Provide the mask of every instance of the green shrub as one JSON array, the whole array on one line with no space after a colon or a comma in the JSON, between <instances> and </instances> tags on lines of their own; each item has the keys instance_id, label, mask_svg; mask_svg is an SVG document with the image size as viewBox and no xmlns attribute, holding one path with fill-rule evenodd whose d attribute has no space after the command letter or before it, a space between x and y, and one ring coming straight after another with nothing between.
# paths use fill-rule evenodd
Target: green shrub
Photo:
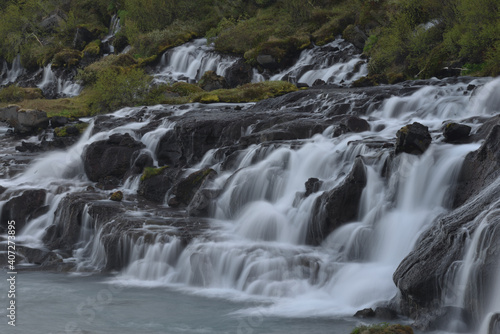
<instances>
[{"instance_id":1,"label":"green shrub","mask_svg":"<svg viewBox=\"0 0 500 334\"><path fill-rule=\"evenodd\" d=\"M80 51L72 49L64 49L55 55L52 63L52 67L56 68L57 67L72 67L78 64L80 60L81 60L83 55Z\"/></svg>"},{"instance_id":2,"label":"green shrub","mask_svg":"<svg viewBox=\"0 0 500 334\"><path fill-rule=\"evenodd\" d=\"M89 99L91 109L96 113L101 113L113 111L121 107L138 105L142 103L149 93L149 86L152 79L141 69L118 70L110 68L105 70L97 75L97 79L95 84L92 88L91 98Z\"/></svg>"},{"instance_id":3,"label":"green shrub","mask_svg":"<svg viewBox=\"0 0 500 334\"><path fill-rule=\"evenodd\" d=\"M43 98L43 92L38 88L23 88L16 85L10 85L0 89L0 102L8 103L11 102L19 102L25 100L30 100Z\"/></svg>"}]
</instances>

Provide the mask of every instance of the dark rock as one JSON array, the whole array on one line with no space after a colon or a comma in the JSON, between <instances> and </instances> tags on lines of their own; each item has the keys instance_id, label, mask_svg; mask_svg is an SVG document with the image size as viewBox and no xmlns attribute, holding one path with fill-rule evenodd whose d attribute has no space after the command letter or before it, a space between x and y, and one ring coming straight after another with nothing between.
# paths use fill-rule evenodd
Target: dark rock
<instances>
[{"instance_id":1,"label":"dark rock","mask_svg":"<svg viewBox=\"0 0 500 334\"><path fill-rule=\"evenodd\" d=\"M404 152L406 153L418 155L424 153L430 145L432 139L429 132L428 127L425 126L415 121L413 124L406 125L397 132L396 147L396 154Z\"/></svg>"},{"instance_id":2,"label":"dark rock","mask_svg":"<svg viewBox=\"0 0 500 334\"><path fill-rule=\"evenodd\" d=\"M471 127L463 124L451 123L449 123L444 126L443 130L443 134L445 138L445 141L451 143L459 143L466 142L469 137L471 131Z\"/></svg>"},{"instance_id":3,"label":"dark rock","mask_svg":"<svg viewBox=\"0 0 500 334\"><path fill-rule=\"evenodd\" d=\"M199 81L198 84L201 88L207 91L211 91L221 89L229 87L228 86L224 77L218 75L213 71L208 71L203 74L203 75Z\"/></svg>"},{"instance_id":4,"label":"dark rock","mask_svg":"<svg viewBox=\"0 0 500 334\"><path fill-rule=\"evenodd\" d=\"M296 84L297 88L301 89L299 88L309 88L309 85L306 83L299 82Z\"/></svg>"},{"instance_id":5,"label":"dark rock","mask_svg":"<svg viewBox=\"0 0 500 334\"><path fill-rule=\"evenodd\" d=\"M256 57L257 63L266 68L272 69L276 69L278 67L278 63L277 63L275 58L271 55L261 54Z\"/></svg>"},{"instance_id":6,"label":"dark rock","mask_svg":"<svg viewBox=\"0 0 500 334\"><path fill-rule=\"evenodd\" d=\"M32 248L24 246L16 246L16 250L20 256L24 257L24 260L28 263L40 265L50 265L51 262L59 262L63 259L56 253L48 250Z\"/></svg>"},{"instance_id":7,"label":"dark rock","mask_svg":"<svg viewBox=\"0 0 500 334\"><path fill-rule=\"evenodd\" d=\"M496 313L492 315L489 322L487 334L496 334L500 333L500 313Z\"/></svg>"},{"instance_id":8,"label":"dark rock","mask_svg":"<svg viewBox=\"0 0 500 334\"><path fill-rule=\"evenodd\" d=\"M478 150L470 153L465 158L459 176L453 206L457 207L461 205L472 196L477 194L485 187L493 182L500 174L500 125L495 125L486 139Z\"/></svg>"},{"instance_id":9,"label":"dark rock","mask_svg":"<svg viewBox=\"0 0 500 334\"><path fill-rule=\"evenodd\" d=\"M8 189L0 185L0 195L4 193L4 192Z\"/></svg>"},{"instance_id":10,"label":"dark rock","mask_svg":"<svg viewBox=\"0 0 500 334\"><path fill-rule=\"evenodd\" d=\"M210 180L216 177L217 173L213 169L209 168L206 168L199 171L193 173L188 176L177 183L172 190L173 197L169 199L168 204L172 207L177 207L182 205L186 206L189 205L194 196L198 190L206 180Z\"/></svg>"},{"instance_id":11,"label":"dark rock","mask_svg":"<svg viewBox=\"0 0 500 334\"><path fill-rule=\"evenodd\" d=\"M346 27L342 34L342 37L347 41L351 43L357 48L361 50L363 50L367 37L365 33L357 26L355 26L351 24Z\"/></svg>"},{"instance_id":12,"label":"dark rock","mask_svg":"<svg viewBox=\"0 0 500 334\"><path fill-rule=\"evenodd\" d=\"M363 318L371 318L375 317L375 312L370 308L365 308L365 309L357 311L354 315L354 317Z\"/></svg>"},{"instance_id":13,"label":"dark rock","mask_svg":"<svg viewBox=\"0 0 500 334\"><path fill-rule=\"evenodd\" d=\"M65 21L65 16L63 12L59 11L55 11L48 16L43 19L42 20L39 25L42 30L48 33L50 33L55 32L60 25Z\"/></svg>"},{"instance_id":14,"label":"dark rock","mask_svg":"<svg viewBox=\"0 0 500 334\"><path fill-rule=\"evenodd\" d=\"M26 110L22 109L18 106L8 106L0 109L0 121L6 122L13 127L15 132L22 134L27 134L33 132L35 132L39 129L48 127L49 121L46 112L38 110Z\"/></svg>"},{"instance_id":15,"label":"dark rock","mask_svg":"<svg viewBox=\"0 0 500 334\"><path fill-rule=\"evenodd\" d=\"M374 314L377 319L384 320L393 320L397 318L397 312L390 308L386 307L377 307L375 310Z\"/></svg>"},{"instance_id":16,"label":"dark rock","mask_svg":"<svg viewBox=\"0 0 500 334\"><path fill-rule=\"evenodd\" d=\"M365 120L356 116L349 116L347 120L346 125L348 129L352 132L357 133L361 132L368 131L370 130L370 126L368 122Z\"/></svg>"},{"instance_id":17,"label":"dark rock","mask_svg":"<svg viewBox=\"0 0 500 334\"><path fill-rule=\"evenodd\" d=\"M167 193L172 187L177 180L180 174L180 169L170 168L164 168L160 173L154 176L141 180L138 191L138 194L148 200L158 203L162 203L165 201L165 197Z\"/></svg>"},{"instance_id":18,"label":"dark rock","mask_svg":"<svg viewBox=\"0 0 500 334\"><path fill-rule=\"evenodd\" d=\"M86 148L83 154L84 167L87 177L92 181L96 182L108 176L114 177L119 179L123 178L132 165L132 158L135 152L143 148L143 144L134 140L129 134L115 134L110 136L108 140L98 141L91 144Z\"/></svg>"},{"instance_id":19,"label":"dark rock","mask_svg":"<svg viewBox=\"0 0 500 334\"><path fill-rule=\"evenodd\" d=\"M69 123L69 119L67 117L59 116L54 116L50 118L50 124L52 128L61 127L63 127Z\"/></svg>"},{"instance_id":20,"label":"dark rock","mask_svg":"<svg viewBox=\"0 0 500 334\"><path fill-rule=\"evenodd\" d=\"M470 274L465 295L464 306L466 313L470 313L473 320L471 325L480 320L480 310L486 307L485 303L489 300L489 290L481 288L494 284L499 265L500 249L492 244L500 238L500 230L497 223L500 219L500 188L497 181L491 183L461 206L449 213L439 218L420 238L414 248L400 264L392 277L401 294L400 309L404 314L413 318L421 329L426 329L430 327L437 317L441 317L440 309L444 307L441 296L455 292L457 288L449 284L449 273L456 261L462 260L470 240L478 230L478 226L483 223L484 217L491 223L479 230L484 238L483 249L488 249L481 261L476 262L474 271Z\"/></svg>"},{"instance_id":21,"label":"dark rock","mask_svg":"<svg viewBox=\"0 0 500 334\"><path fill-rule=\"evenodd\" d=\"M321 79L318 79L314 81L312 85L313 86L321 86L326 84L326 82L325 81Z\"/></svg>"},{"instance_id":22,"label":"dark rock","mask_svg":"<svg viewBox=\"0 0 500 334\"><path fill-rule=\"evenodd\" d=\"M94 40L94 37L92 33L87 29L83 27L78 27L75 33L75 35L73 41L73 48L79 50L83 50L85 46L89 43Z\"/></svg>"},{"instance_id":23,"label":"dark rock","mask_svg":"<svg viewBox=\"0 0 500 334\"><path fill-rule=\"evenodd\" d=\"M219 195L221 191L218 189L210 189L204 188L203 184L198 191L194 195L186 210L187 214L190 216L197 217L208 216L210 208L210 206Z\"/></svg>"},{"instance_id":24,"label":"dark rock","mask_svg":"<svg viewBox=\"0 0 500 334\"><path fill-rule=\"evenodd\" d=\"M225 78L228 88L234 88L251 82L253 78L253 68L242 59L240 59L228 68L225 73Z\"/></svg>"},{"instance_id":25,"label":"dark rock","mask_svg":"<svg viewBox=\"0 0 500 334\"><path fill-rule=\"evenodd\" d=\"M313 193L318 192L321 187L323 183L323 181L321 181L317 178L310 178L306 181L305 185L306 193L305 191L304 197L307 197Z\"/></svg>"},{"instance_id":26,"label":"dark rock","mask_svg":"<svg viewBox=\"0 0 500 334\"><path fill-rule=\"evenodd\" d=\"M131 172L134 174L141 174L145 167L152 167L154 163L154 161L149 152L136 151L133 156L132 158L134 162L133 161Z\"/></svg>"},{"instance_id":27,"label":"dark rock","mask_svg":"<svg viewBox=\"0 0 500 334\"><path fill-rule=\"evenodd\" d=\"M121 183L121 179L118 178L114 176L106 176L101 178L100 178L97 184L96 183L96 188L103 190L110 190L115 189L119 187Z\"/></svg>"},{"instance_id":28,"label":"dark rock","mask_svg":"<svg viewBox=\"0 0 500 334\"><path fill-rule=\"evenodd\" d=\"M1 212L1 216L0 229L4 231L7 229L9 221L15 221L16 231L20 231L30 219L34 218L35 212L45 205L46 191L41 189L39 190L26 190L19 196L12 198L3 205Z\"/></svg>"},{"instance_id":29,"label":"dark rock","mask_svg":"<svg viewBox=\"0 0 500 334\"><path fill-rule=\"evenodd\" d=\"M340 185L329 191L317 198L314 207L314 213L308 226L306 238L306 243L312 245L318 245L334 230L344 224L356 219L359 209L359 205L362 193L367 181L365 167L361 159L357 158L350 173Z\"/></svg>"}]
</instances>

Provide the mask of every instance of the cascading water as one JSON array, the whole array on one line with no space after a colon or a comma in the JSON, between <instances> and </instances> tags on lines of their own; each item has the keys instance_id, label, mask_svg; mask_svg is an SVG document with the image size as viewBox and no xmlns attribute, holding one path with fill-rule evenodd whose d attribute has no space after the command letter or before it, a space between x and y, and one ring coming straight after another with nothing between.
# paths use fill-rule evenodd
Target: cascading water
<instances>
[{"instance_id":1,"label":"cascading water","mask_svg":"<svg viewBox=\"0 0 500 334\"><path fill-rule=\"evenodd\" d=\"M25 73L25 69L22 67L21 62L20 55L17 55L14 59L10 69L8 64L4 59L2 70L0 77L1 82L0 86L7 85L11 83L14 83L17 79L17 78Z\"/></svg>"},{"instance_id":2,"label":"cascading water","mask_svg":"<svg viewBox=\"0 0 500 334\"><path fill-rule=\"evenodd\" d=\"M426 86L406 96L388 98L380 106L369 109L364 118L370 121L371 130L355 134L349 133L333 138L334 128L330 127L309 139L291 142L275 142L271 145L255 144L241 150L232 167L226 170L221 167L222 160L214 149L207 153L199 167L213 166L220 174L213 183L221 192L211 209L211 228L193 237L187 243L176 235L177 227L151 223L135 226L123 233L113 221L102 221L90 216L90 208L83 209L76 251L71 259L80 270L102 270L107 264L104 237L115 234L119 237L117 255L124 266L115 280L129 284L180 286L197 293L226 298L243 299L250 297L263 302L266 314L289 317L344 316L366 307L373 307L392 298L398 293L391 276L403 258L411 251L420 235L442 214L450 210L450 195L465 154L478 148L479 144L453 145L443 143L439 134L444 120L460 120L466 117L490 115L498 111L496 93L500 80L483 79L465 83ZM90 185L84 174L81 157L85 146L116 133L127 133L145 145L143 152L149 152L156 166L159 160L154 153L162 136L173 130L175 119L202 106L193 105L186 107L172 107L162 120L155 119L155 115L167 106L148 107L139 118L140 108L125 108L111 115L118 126L110 130L95 131L92 124L79 142L67 152L54 152L40 159L14 180L2 180L2 185L43 188L54 194L45 201L50 207L47 215L31 221L20 235L31 244L40 244L43 233L56 213L55 209L64 194L80 191ZM356 219L336 229L318 246L306 245L305 234L318 209L318 198L342 184L358 161L363 163L367 178ZM379 149L368 144L378 141L388 142L402 126L416 121L428 126L434 138L433 145L421 156L402 154L394 157L390 149ZM483 233L476 233L464 264L478 259L473 250L489 242ZM496 298L492 297L479 317L489 323L499 306ZM161 204L155 209L124 213L145 221L155 215L157 211L170 209ZM310 177L323 181L317 192L304 197L304 184ZM138 179L130 180L121 189L136 192ZM467 84L486 85L472 93ZM241 128L241 134L250 135L254 128ZM499 287L491 287L491 296L498 296ZM479 126L471 119L470 124L474 130ZM325 95L325 104L335 104ZM485 219L484 231L492 224ZM62 185L62 189L52 189L51 185ZM468 281L467 275L462 275L464 284ZM124 203L126 209L134 206Z\"/></svg>"},{"instance_id":3,"label":"cascading water","mask_svg":"<svg viewBox=\"0 0 500 334\"><path fill-rule=\"evenodd\" d=\"M367 63L356 52L354 46L339 38L332 42L323 46L302 51L301 55L295 65L279 74L272 76L270 80L287 80L296 83L305 83L311 86L318 80L328 84L338 84L347 85L367 74Z\"/></svg>"},{"instance_id":4,"label":"cascading water","mask_svg":"<svg viewBox=\"0 0 500 334\"><path fill-rule=\"evenodd\" d=\"M231 56L219 54L213 51L212 47L207 45L207 40L203 38L190 42L167 51L162 55L157 73L154 75L157 82L188 81L198 81L206 71L213 71L218 75L224 76L227 69L236 62L239 58Z\"/></svg>"},{"instance_id":5,"label":"cascading water","mask_svg":"<svg viewBox=\"0 0 500 334\"><path fill-rule=\"evenodd\" d=\"M120 19L117 14L114 14L111 19L109 27L109 34L105 36L102 40L102 43L106 45L107 46L109 50L109 54L113 54L115 52L114 47L110 42L121 29Z\"/></svg>"},{"instance_id":6,"label":"cascading water","mask_svg":"<svg viewBox=\"0 0 500 334\"><path fill-rule=\"evenodd\" d=\"M56 96L65 97L69 97L78 96L81 92L83 88L82 86L74 82L56 76L52 69L52 64L48 64L48 65L44 67L43 73L42 80L37 86L39 88L46 94L47 93L55 94Z\"/></svg>"}]
</instances>

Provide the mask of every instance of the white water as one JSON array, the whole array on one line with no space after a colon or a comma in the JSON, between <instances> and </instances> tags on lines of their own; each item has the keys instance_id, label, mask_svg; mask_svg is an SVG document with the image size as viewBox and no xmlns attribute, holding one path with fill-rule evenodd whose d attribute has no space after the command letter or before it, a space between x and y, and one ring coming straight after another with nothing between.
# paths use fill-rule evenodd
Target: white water
<instances>
[{"instance_id":1,"label":"white water","mask_svg":"<svg viewBox=\"0 0 500 334\"><path fill-rule=\"evenodd\" d=\"M213 51L213 47L207 45L207 39L201 38L174 48L165 52L161 58L158 70L154 76L157 82L192 81L198 81L206 71L213 71L218 75L224 76L227 69L236 62L239 58L231 56L219 54Z\"/></svg>"},{"instance_id":2,"label":"white water","mask_svg":"<svg viewBox=\"0 0 500 334\"><path fill-rule=\"evenodd\" d=\"M37 84L37 87L41 89L45 93L50 90L54 92L59 96L64 97L69 97L78 96L81 92L83 88L82 86L76 83L69 80L65 80L61 78L58 78L52 70L52 64L48 64L48 65L44 67L43 74L41 82Z\"/></svg>"},{"instance_id":3,"label":"white water","mask_svg":"<svg viewBox=\"0 0 500 334\"><path fill-rule=\"evenodd\" d=\"M112 54L115 52L114 47L111 42L109 43L121 29L120 19L117 14L114 14L111 19L109 29L109 33L102 39L102 43L106 43L108 44L110 53Z\"/></svg>"},{"instance_id":4,"label":"white water","mask_svg":"<svg viewBox=\"0 0 500 334\"><path fill-rule=\"evenodd\" d=\"M12 63L10 67L4 59L3 64L2 71L0 74L0 80L2 80L0 86L8 85L8 84L16 82L17 78L24 74L26 72L24 68L22 67L21 62L21 57L22 56L18 55L17 56Z\"/></svg>"},{"instance_id":5,"label":"white water","mask_svg":"<svg viewBox=\"0 0 500 334\"><path fill-rule=\"evenodd\" d=\"M356 80L368 74L367 64L365 60L361 59L359 55L354 54L354 47L340 38L322 47L316 47L302 51L301 55L295 65L279 74L272 76L269 80L283 80L287 79L294 83L305 83L312 86L316 80L321 80L328 84L338 84L347 85ZM344 58L344 54L346 50L350 51L348 58Z\"/></svg>"},{"instance_id":6,"label":"white water","mask_svg":"<svg viewBox=\"0 0 500 334\"><path fill-rule=\"evenodd\" d=\"M305 141L298 148L285 144L272 148L251 146L240 155L237 167L220 175L214 183L221 185L234 173L213 209L211 230L184 247L178 238L164 235L170 227L150 226L141 230L154 236L147 240L123 235L121 240L122 256L129 264L115 280L128 284L146 286L180 286L194 293L239 300L248 298L267 302L259 309L268 316L307 317L352 315L356 311L391 299L398 292L391 278L394 270L413 247L420 234L433 223L437 216L449 210L449 189L453 184L463 158L467 153L478 148L479 144L453 146L442 143L438 133L445 119L460 119L476 115L491 115L500 112L497 91L500 79L494 79L472 96L464 93L466 84L424 87L408 97L390 98L366 117L374 129L379 125L385 125L385 129L331 138L332 128ZM52 153L42 158L15 180L2 180L2 185L48 188L48 184L64 178L65 182L81 184L80 189L87 184L82 170L81 157L85 144L104 139L113 133L129 133L153 152L162 134L171 129L172 124L167 121L141 137L133 132L147 124L156 108L149 108L146 118L90 137L91 125L82 139L70 151ZM367 168L368 180L357 219L333 232L318 248L305 245L305 232L312 215L315 198L338 185L349 172L359 155ZM433 132L434 142L426 153L419 157L404 154L397 157L387 179L381 178L381 172L390 154L369 148L359 140L393 139L398 128L415 121L423 122ZM87 220L81 222L85 228L80 237L81 246L74 256L80 266L102 268L105 263L99 236L102 230L88 232L95 222ZM324 181L319 192L304 199L296 200L296 192L304 192L304 183L312 176ZM26 229L26 236L35 239L46 225L33 221ZM114 113L114 117L123 118L137 112L139 108L126 108ZM487 314L497 309L498 300L493 298ZM217 163L210 151L203 161ZM197 107L174 111L177 116ZM256 310L251 307L240 312L248 314ZM497 286L491 295L499 295Z\"/></svg>"}]
</instances>

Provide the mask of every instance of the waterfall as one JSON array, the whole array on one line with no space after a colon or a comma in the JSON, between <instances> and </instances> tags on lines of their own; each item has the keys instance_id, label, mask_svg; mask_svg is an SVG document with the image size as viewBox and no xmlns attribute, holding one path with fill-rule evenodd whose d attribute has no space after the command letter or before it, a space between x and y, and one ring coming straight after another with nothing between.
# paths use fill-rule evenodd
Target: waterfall
<instances>
[{"instance_id":1,"label":"waterfall","mask_svg":"<svg viewBox=\"0 0 500 334\"><path fill-rule=\"evenodd\" d=\"M60 77L57 77L52 69L52 65L51 63L44 67L42 79L40 83L36 85L46 94L54 94L60 97L69 97L78 96L81 92L83 88L82 86L69 80L64 79Z\"/></svg>"},{"instance_id":2,"label":"waterfall","mask_svg":"<svg viewBox=\"0 0 500 334\"><path fill-rule=\"evenodd\" d=\"M354 46L346 42L339 38L334 41L321 47L316 46L311 49L303 50L297 62L291 68L287 69L280 73L272 76L270 80L281 80L290 81L294 83L305 83L311 86L318 80L328 84L347 85L360 78L368 74L367 65L366 61L362 59L360 55L356 53Z\"/></svg>"},{"instance_id":3,"label":"waterfall","mask_svg":"<svg viewBox=\"0 0 500 334\"><path fill-rule=\"evenodd\" d=\"M452 194L464 156L480 147L479 143L455 145L444 143L441 133L443 121L453 120L467 124L477 131L484 117L499 113L498 94L500 79L477 79L464 83L429 81L429 85L397 88L408 92L399 96L384 93L384 100L372 104L360 117L369 122L370 129L359 133L346 133L336 136L333 125L309 138L290 141L284 140L248 145L238 141L229 167L223 165L227 157L215 148L207 152L197 167L211 167L219 173L212 184L218 195L211 204L208 219L190 220L185 211L160 204L145 203L136 196L141 176L133 175L120 187L129 197L116 205L126 223L92 214L95 203L109 204L109 192L96 190L86 196L92 199L78 214L80 229L72 256L64 261L75 263L77 270L101 270L109 266L110 256L121 264L115 280L134 285L174 286L194 293L239 300L248 298L265 302L261 308L266 314L289 317L350 316L360 309L377 306L392 299L398 291L391 277L405 256L411 252L421 235L436 222L438 217L450 211ZM80 193L91 184L84 173L82 155L87 145L109 138L113 134L129 134L144 145L141 151L150 154L155 166L159 166L156 151L162 137L177 128L183 116L204 119L210 112L195 114L210 108L233 111L234 105L217 104L209 107L196 104L181 106L164 106L125 108L110 114L102 130L92 122L80 140L68 150L44 154L14 179L1 179L2 186L47 189L48 213L31 220L19 235L22 242L40 247L44 232L51 223L65 224L57 209L67 194ZM326 209L321 199L344 184L355 166L360 163L366 173L366 182L355 217L335 229L316 246L307 244L306 236L308 229ZM357 73L347 67L356 65L334 53L352 51L339 40L324 48L305 50L301 56L301 65L279 75L294 77L300 82L321 79L330 83L348 82L364 71L361 64ZM211 51L204 40L197 40L166 52L161 65L163 78L196 80L208 68L222 73L232 59L225 60ZM469 239L464 259L455 266L454 282L459 286L470 286L474 266L485 261L498 233L497 210L493 205L476 218L479 226ZM392 144L397 130L411 122L419 122L429 127L434 143L420 156L405 154L394 155L393 147L370 145L379 142ZM340 98L330 91L310 98L322 105L309 114L323 121L335 123L324 107L341 102L353 107L364 91L346 90ZM479 320L490 326L500 308L498 279L493 279L496 285L485 287L492 297L481 306ZM314 62L313 58L329 50L335 54L318 68L303 69ZM260 120L241 127L241 137L248 137L258 130ZM316 192L305 195L305 183L313 177L321 181ZM44 87L56 80L49 65L40 86ZM114 253L108 253L106 241L111 236L116 237ZM340 63L347 66L335 74L329 71ZM464 303L468 292L464 289L456 304ZM186 237L190 224L196 227L195 233ZM207 220L207 228L198 227Z\"/></svg>"},{"instance_id":4,"label":"waterfall","mask_svg":"<svg viewBox=\"0 0 500 334\"><path fill-rule=\"evenodd\" d=\"M19 53L14 59L10 69L8 64L4 59L1 75L0 73L1 86L11 84L9 83L14 83L17 79L19 77L25 73L25 69L21 66L21 61Z\"/></svg>"},{"instance_id":5,"label":"waterfall","mask_svg":"<svg viewBox=\"0 0 500 334\"><path fill-rule=\"evenodd\" d=\"M112 54L115 52L114 47L110 41L112 41L115 36L121 29L120 19L117 14L114 14L111 19L109 27L109 33L102 39L102 43L106 45L109 49L109 53Z\"/></svg>"},{"instance_id":6,"label":"waterfall","mask_svg":"<svg viewBox=\"0 0 500 334\"><path fill-rule=\"evenodd\" d=\"M224 76L227 69L236 62L239 58L231 56L219 54L213 51L213 47L207 45L207 39L201 38L166 51L161 58L159 67L156 74L154 75L157 82L188 81L198 81L206 71L214 71L217 75Z\"/></svg>"}]
</instances>

